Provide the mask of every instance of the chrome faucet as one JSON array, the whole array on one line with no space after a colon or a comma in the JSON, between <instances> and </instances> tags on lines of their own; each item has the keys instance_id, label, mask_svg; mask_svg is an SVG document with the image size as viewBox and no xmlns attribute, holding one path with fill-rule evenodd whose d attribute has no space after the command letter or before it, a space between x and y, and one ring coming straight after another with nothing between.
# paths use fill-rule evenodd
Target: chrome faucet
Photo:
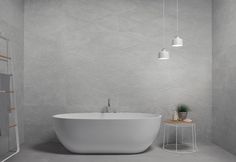
<instances>
[{"instance_id":1,"label":"chrome faucet","mask_svg":"<svg viewBox=\"0 0 236 162\"><path fill-rule=\"evenodd\" d=\"M115 113L117 111L113 110L112 111L111 104L111 100L112 99L108 98L108 104L105 110L106 113Z\"/></svg>"},{"instance_id":2,"label":"chrome faucet","mask_svg":"<svg viewBox=\"0 0 236 162\"><path fill-rule=\"evenodd\" d=\"M110 98L108 98L108 107L112 106L111 105L110 102Z\"/></svg>"}]
</instances>

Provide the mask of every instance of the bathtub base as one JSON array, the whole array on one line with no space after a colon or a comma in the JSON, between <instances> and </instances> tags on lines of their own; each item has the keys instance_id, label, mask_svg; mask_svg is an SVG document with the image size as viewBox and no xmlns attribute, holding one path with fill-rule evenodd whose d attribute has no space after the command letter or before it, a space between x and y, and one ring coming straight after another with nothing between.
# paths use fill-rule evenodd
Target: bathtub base
<instances>
[{"instance_id":1,"label":"bathtub base","mask_svg":"<svg viewBox=\"0 0 236 162\"><path fill-rule=\"evenodd\" d=\"M59 141L63 144L65 148L74 153L87 154L134 154L144 152L152 144L156 137L160 126L161 116L155 114L133 113L109 113L105 114L99 113L80 113L76 114L63 114L54 116L54 128Z\"/></svg>"},{"instance_id":2,"label":"bathtub base","mask_svg":"<svg viewBox=\"0 0 236 162\"><path fill-rule=\"evenodd\" d=\"M136 148L134 147L129 149L125 148L115 148L113 145L112 148L108 149L100 149L105 146L101 146L101 148L97 149L81 149L69 148L65 146L64 146L67 150L75 154L136 154L145 152L150 146L142 148Z\"/></svg>"}]
</instances>

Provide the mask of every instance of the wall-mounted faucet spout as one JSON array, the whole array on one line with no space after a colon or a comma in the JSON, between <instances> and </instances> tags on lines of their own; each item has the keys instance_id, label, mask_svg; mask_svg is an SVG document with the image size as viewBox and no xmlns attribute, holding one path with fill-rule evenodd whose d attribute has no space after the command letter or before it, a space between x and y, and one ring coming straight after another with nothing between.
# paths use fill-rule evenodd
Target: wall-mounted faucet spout
<instances>
[{"instance_id":1,"label":"wall-mounted faucet spout","mask_svg":"<svg viewBox=\"0 0 236 162\"><path fill-rule=\"evenodd\" d=\"M111 105L110 102L110 98L108 98L108 107L112 106Z\"/></svg>"},{"instance_id":2,"label":"wall-mounted faucet spout","mask_svg":"<svg viewBox=\"0 0 236 162\"><path fill-rule=\"evenodd\" d=\"M112 99L108 98L108 103L105 109L105 113L115 113L116 111L111 108L111 100Z\"/></svg>"}]
</instances>

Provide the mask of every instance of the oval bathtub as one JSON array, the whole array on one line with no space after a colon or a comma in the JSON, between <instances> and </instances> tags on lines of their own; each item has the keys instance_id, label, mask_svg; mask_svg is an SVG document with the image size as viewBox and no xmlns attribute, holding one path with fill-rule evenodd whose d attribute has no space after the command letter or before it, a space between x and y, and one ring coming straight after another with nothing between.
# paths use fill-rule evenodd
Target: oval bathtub
<instances>
[{"instance_id":1,"label":"oval bathtub","mask_svg":"<svg viewBox=\"0 0 236 162\"><path fill-rule=\"evenodd\" d=\"M54 115L53 118L54 128L57 136L61 143L70 151L74 153L137 153L145 151L153 142L157 135L160 127L161 115L150 114L142 113L71 113L69 114L62 114Z\"/></svg>"}]
</instances>

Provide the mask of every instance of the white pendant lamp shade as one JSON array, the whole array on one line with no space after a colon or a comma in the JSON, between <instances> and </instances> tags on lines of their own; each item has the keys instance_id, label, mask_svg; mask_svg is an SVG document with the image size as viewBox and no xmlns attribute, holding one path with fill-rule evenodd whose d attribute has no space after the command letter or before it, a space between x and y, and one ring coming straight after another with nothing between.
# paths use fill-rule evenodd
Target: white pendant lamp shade
<instances>
[{"instance_id":1,"label":"white pendant lamp shade","mask_svg":"<svg viewBox=\"0 0 236 162\"><path fill-rule=\"evenodd\" d=\"M173 38L175 39L172 40L172 47L182 47L183 45L183 39L179 37L179 33L178 35L179 31L179 0L176 0L176 26L177 36Z\"/></svg>"},{"instance_id":2,"label":"white pendant lamp shade","mask_svg":"<svg viewBox=\"0 0 236 162\"><path fill-rule=\"evenodd\" d=\"M183 39L178 36L176 36L172 41L172 47L182 47L183 45Z\"/></svg>"},{"instance_id":3,"label":"white pendant lamp shade","mask_svg":"<svg viewBox=\"0 0 236 162\"><path fill-rule=\"evenodd\" d=\"M161 48L163 49L158 53L158 59L161 60L168 60L169 58L169 50L168 52L165 48ZM163 47L165 47L165 0L163 0Z\"/></svg>"},{"instance_id":4,"label":"white pendant lamp shade","mask_svg":"<svg viewBox=\"0 0 236 162\"><path fill-rule=\"evenodd\" d=\"M158 59L161 60L165 60L169 59L169 52L164 48L159 52Z\"/></svg>"}]
</instances>

